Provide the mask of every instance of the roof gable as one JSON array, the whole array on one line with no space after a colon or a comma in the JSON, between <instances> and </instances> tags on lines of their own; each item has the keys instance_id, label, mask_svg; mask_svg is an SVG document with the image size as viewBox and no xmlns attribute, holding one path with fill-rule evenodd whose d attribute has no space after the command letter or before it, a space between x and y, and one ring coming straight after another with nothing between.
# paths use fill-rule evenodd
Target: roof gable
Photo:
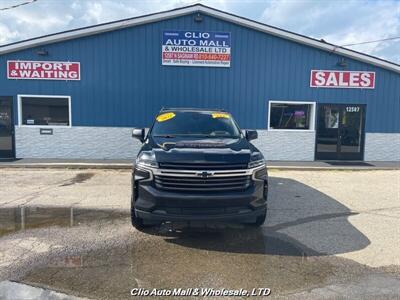
<instances>
[{"instance_id":1,"label":"roof gable","mask_svg":"<svg viewBox=\"0 0 400 300\"><path fill-rule=\"evenodd\" d=\"M52 43L58 42L111 31L164 20L199 12L230 22L259 31L276 36L302 44L330 52L335 53L360 61L364 62L400 73L400 65L372 56L315 39L261 23L256 21L241 17L199 4L193 5L162 12L132 18L101 24L62 32L22 41L6 45L0 46L0 55L42 45Z\"/></svg>"}]
</instances>

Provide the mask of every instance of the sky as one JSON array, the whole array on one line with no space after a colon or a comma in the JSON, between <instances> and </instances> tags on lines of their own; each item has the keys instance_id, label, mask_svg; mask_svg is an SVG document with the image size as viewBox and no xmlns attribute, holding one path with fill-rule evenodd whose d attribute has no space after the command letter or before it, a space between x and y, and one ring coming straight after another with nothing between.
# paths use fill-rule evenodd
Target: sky
<instances>
[{"instance_id":1,"label":"sky","mask_svg":"<svg viewBox=\"0 0 400 300\"><path fill-rule=\"evenodd\" d=\"M292 0L288 1L264 0L203 0L199 1L185 0L38 0L30 4L7 10L1 9L32 0L0 0L0 46L2 45L47 34L141 15L175 8L196 3L201 3L228 12L255 20L270 25L326 41L338 45L343 45L395 37L400 37L400 0L334 0L330 1L320 0ZM400 64L400 39L353 46L347 47Z\"/></svg>"}]
</instances>

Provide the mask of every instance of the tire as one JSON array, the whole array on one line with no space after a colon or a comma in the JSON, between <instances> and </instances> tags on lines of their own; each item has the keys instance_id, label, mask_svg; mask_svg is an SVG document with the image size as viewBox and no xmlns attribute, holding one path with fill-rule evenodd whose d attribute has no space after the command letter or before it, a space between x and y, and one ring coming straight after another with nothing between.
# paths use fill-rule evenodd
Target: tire
<instances>
[{"instance_id":1,"label":"tire","mask_svg":"<svg viewBox=\"0 0 400 300\"><path fill-rule=\"evenodd\" d=\"M138 230L144 230L142 229L153 227L157 225L156 223L149 224L145 224L145 223L143 219L137 216L136 216L134 204L134 189L132 185L131 205L131 220L132 226Z\"/></svg>"},{"instance_id":2,"label":"tire","mask_svg":"<svg viewBox=\"0 0 400 300\"><path fill-rule=\"evenodd\" d=\"M135 192L133 176L132 175L131 188L131 222L133 227L139 230L145 227L143 219L137 216L136 216L134 204L135 200Z\"/></svg>"},{"instance_id":3,"label":"tire","mask_svg":"<svg viewBox=\"0 0 400 300\"><path fill-rule=\"evenodd\" d=\"M251 224L255 227L259 227L263 225L266 219L267 214L267 210L265 210L263 214L257 217L255 222Z\"/></svg>"},{"instance_id":4,"label":"tire","mask_svg":"<svg viewBox=\"0 0 400 300\"><path fill-rule=\"evenodd\" d=\"M145 228L144 222L142 218L136 216L134 205L134 202L133 195L132 193L131 202L131 222L133 227L137 229L141 229Z\"/></svg>"}]
</instances>

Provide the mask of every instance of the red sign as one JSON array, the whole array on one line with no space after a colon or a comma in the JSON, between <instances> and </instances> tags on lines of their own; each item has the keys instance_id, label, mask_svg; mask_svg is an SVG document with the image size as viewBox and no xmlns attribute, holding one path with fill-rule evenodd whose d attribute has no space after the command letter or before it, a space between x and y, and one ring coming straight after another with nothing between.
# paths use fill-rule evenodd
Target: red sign
<instances>
[{"instance_id":1,"label":"red sign","mask_svg":"<svg viewBox=\"0 0 400 300\"><path fill-rule=\"evenodd\" d=\"M7 61L7 79L32 79L55 80L80 80L80 62L70 62L48 61Z\"/></svg>"},{"instance_id":2,"label":"red sign","mask_svg":"<svg viewBox=\"0 0 400 300\"><path fill-rule=\"evenodd\" d=\"M375 89L375 72L361 71L340 71L318 70L312 70L311 73L310 83L310 87L338 88L358 88Z\"/></svg>"},{"instance_id":3,"label":"red sign","mask_svg":"<svg viewBox=\"0 0 400 300\"><path fill-rule=\"evenodd\" d=\"M230 59L230 55L228 54L215 54L199 53L195 53L175 52L164 52L163 55L163 59L185 59L196 60L225 61L229 61Z\"/></svg>"}]
</instances>

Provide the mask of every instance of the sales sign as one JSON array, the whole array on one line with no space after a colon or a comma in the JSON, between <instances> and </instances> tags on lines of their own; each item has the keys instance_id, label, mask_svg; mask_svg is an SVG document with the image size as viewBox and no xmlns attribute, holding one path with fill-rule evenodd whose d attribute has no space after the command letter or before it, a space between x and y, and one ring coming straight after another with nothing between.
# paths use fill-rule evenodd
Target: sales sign
<instances>
[{"instance_id":1,"label":"sales sign","mask_svg":"<svg viewBox=\"0 0 400 300\"><path fill-rule=\"evenodd\" d=\"M163 31L162 50L162 65L189 66L220 67L230 67L231 54L230 37L230 33L224 32L183 31Z\"/></svg>"},{"instance_id":2,"label":"sales sign","mask_svg":"<svg viewBox=\"0 0 400 300\"><path fill-rule=\"evenodd\" d=\"M7 79L31 79L54 80L80 80L80 63L78 62L45 61L22 61L20 60L16 61L7 61Z\"/></svg>"},{"instance_id":3,"label":"sales sign","mask_svg":"<svg viewBox=\"0 0 400 300\"><path fill-rule=\"evenodd\" d=\"M375 72L361 71L341 71L319 70L312 70L311 73L310 83L310 87L336 88L360 88L375 89Z\"/></svg>"}]
</instances>

